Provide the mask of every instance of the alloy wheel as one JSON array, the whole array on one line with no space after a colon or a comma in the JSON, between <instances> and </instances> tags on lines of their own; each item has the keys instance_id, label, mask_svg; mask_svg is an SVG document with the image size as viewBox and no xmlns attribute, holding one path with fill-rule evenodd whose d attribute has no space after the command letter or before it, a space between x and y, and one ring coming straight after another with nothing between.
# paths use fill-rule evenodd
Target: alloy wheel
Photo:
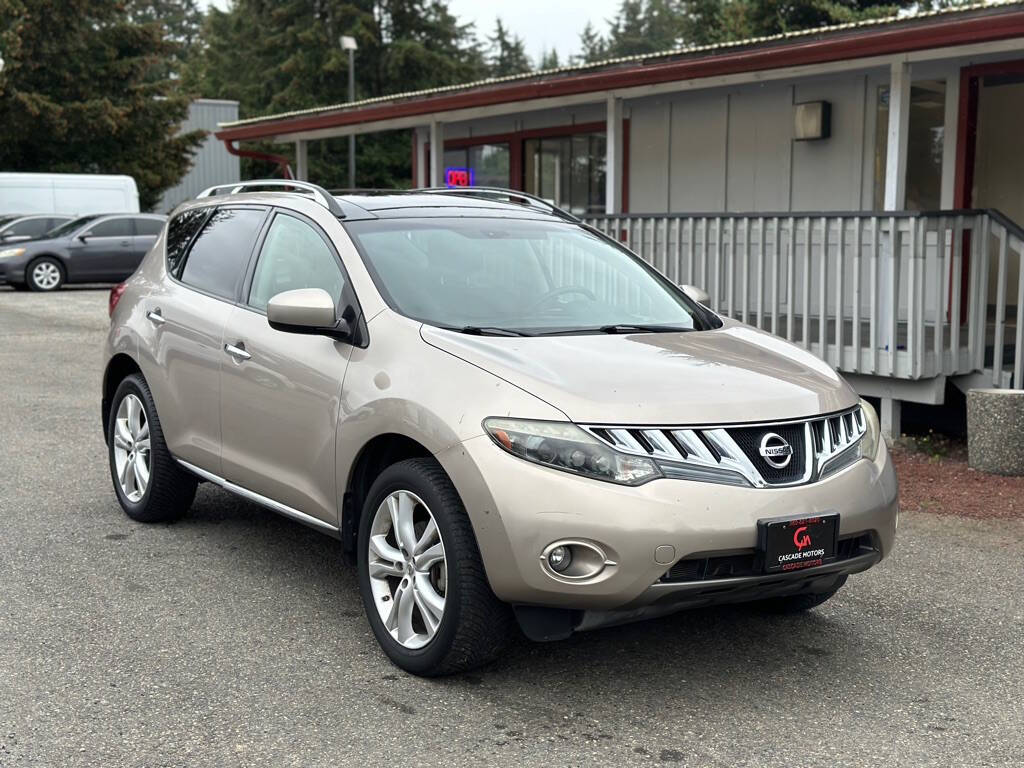
<instances>
[{"instance_id":1,"label":"alloy wheel","mask_svg":"<svg viewBox=\"0 0 1024 768\"><path fill-rule=\"evenodd\" d=\"M42 290L51 290L59 284L61 276L59 268L53 263L49 261L43 261L35 266L32 271L32 279L35 285Z\"/></svg>"},{"instance_id":2,"label":"alloy wheel","mask_svg":"<svg viewBox=\"0 0 1024 768\"><path fill-rule=\"evenodd\" d=\"M447 580L447 567L444 546L435 519L426 504L410 491L400 490L389 494L376 510L369 535L367 564L374 602L385 628L397 642L407 649L416 649L427 645L436 635L445 611Z\"/></svg>"},{"instance_id":3,"label":"alloy wheel","mask_svg":"<svg viewBox=\"0 0 1024 768\"><path fill-rule=\"evenodd\" d=\"M115 420L113 439L114 443L113 450L117 480L123 494L130 502L137 503L144 496L150 480L151 460L149 422L141 400L134 394L129 393L120 402Z\"/></svg>"}]
</instances>

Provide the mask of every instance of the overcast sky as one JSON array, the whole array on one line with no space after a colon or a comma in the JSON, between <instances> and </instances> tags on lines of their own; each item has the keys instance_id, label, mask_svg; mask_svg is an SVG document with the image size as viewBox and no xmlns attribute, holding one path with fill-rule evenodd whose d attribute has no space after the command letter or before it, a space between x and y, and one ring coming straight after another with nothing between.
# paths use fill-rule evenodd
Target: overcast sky
<instances>
[{"instance_id":1,"label":"overcast sky","mask_svg":"<svg viewBox=\"0 0 1024 768\"><path fill-rule=\"evenodd\" d=\"M537 60L543 51L555 48L563 61L568 55L578 52L579 35L588 20L603 33L607 28L606 19L612 18L621 0L449 0L450 9L461 20L474 22L478 36L483 40L493 32L496 18L500 17L507 28L524 39L530 56ZM199 0L202 6L214 5L225 9L229 0Z\"/></svg>"},{"instance_id":2,"label":"overcast sky","mask_svg":"<svg viewBox=\"0 0 1024 768\"><path fill-rule=\"evenodd\" d=\"M496 17L500 17L507 28L524 39L529 54L536 60L544 50L555 48L562 60L579 49L579 34L589 19L601 33L607 29L606 19L613 17L621 0L448 0L451 11L462 20L475 22L478 37L484 39L493 32Z\"/></svg>"}]
</instances>

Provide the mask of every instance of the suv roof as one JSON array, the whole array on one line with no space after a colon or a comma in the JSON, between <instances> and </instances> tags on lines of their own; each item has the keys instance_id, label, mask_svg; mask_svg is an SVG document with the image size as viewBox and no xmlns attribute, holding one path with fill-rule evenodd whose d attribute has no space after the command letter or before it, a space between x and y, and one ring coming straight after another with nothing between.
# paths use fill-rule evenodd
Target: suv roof
<instances>
[{"instance_id":1,"label":"suv roof","mask_svg":"<svg viewBox=\"0 0 1024 768\"><path fill-rule=\"evenodd\" d=\"M216 186L203 191L197 198L204 198L260 192L262 198L279 194L298 194L322 205L340 219L351 220L386 217L448 215L455 213L465 216L485 215L489 212L499 211L506 216L558 219L578 223L578 218L547 201L524 192L509 189L486 187L456 188L431 188L411 190L359 190L331 192L317 185L301 181L274 179L263 179Z\"/></svg>"}]
</instances>

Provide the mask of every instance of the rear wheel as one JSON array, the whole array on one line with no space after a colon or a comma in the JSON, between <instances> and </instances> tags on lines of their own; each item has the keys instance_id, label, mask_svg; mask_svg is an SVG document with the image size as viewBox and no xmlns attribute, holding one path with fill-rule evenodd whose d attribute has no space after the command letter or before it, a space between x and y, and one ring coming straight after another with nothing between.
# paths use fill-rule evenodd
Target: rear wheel
<instances>
[{"instance_id":1,"label":"rear wheel","mask_svg":"<svg viewBox=\"0 0 1024 768\"><path fill-rule=\"evenodd\" d=\"M44 292L58 290L63 284L66 278L63 266L56 258L46 256L36 259L28 267L26 271L26 278L29 288L34 291Z\"/></svg>"},{"instance_id":2,"label":"rear wheel","mask_svg":"<svg viewBox=\"0 0 1024 768\"><path fill-rule=\"evenodd\" d=\"M412 459L392 465L380 475L367 496L359 528L359 585L370 625L384 651L397 666L421 676L436 676L465 671L493 660L503 648L511 630L511 611L495 597L489 586L469 519L453 484L434 459Z\"/></svg>"},{"instance_id":3,"label":"rear wheel","mask_svg":"<svg viewBox=\"0 0 1024 768\"><path fill-rule=\"evenodd\" d=\"M107 431L110 470L115 491L123 509L130 518L141 522L163 522L177 519L189 509L196 493L197 479L179 466L168 451L149 387L141 374L133 374L124 379L117 388L112 402Z\"/></svg>"},{"instance_id":4,"label":"rear wheel","mask_svg":"<svg viewBox=\"0 0 1024 768\"><path fill-rule=\"evenodd\" d=\"M772 613L786 614L799 613L818 607L834 597L846 582L847 576L842 576L831 589L825 592L802 594L766 599L756 603L757 607L765 611Z\"/></svg>"}]
</instances>

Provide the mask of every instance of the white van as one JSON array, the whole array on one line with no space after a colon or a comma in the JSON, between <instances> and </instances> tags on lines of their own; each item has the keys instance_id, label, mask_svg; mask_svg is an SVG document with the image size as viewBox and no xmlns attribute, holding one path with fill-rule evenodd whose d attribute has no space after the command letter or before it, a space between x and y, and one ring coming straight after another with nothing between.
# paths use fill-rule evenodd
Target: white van
<instances>
[{"instance_id":1,"label":"white van","mask_svg":"<svg viewBox=\"0 0 1024 768\"><path fill-rule=\"evenodd\" d=\"M0 173L0 215L7 213L20 214L52 214L83 215L95 213L136 213L140 212L138 191L134 179L124 175L23 173Z\"/></svg>"}]
</instances>

